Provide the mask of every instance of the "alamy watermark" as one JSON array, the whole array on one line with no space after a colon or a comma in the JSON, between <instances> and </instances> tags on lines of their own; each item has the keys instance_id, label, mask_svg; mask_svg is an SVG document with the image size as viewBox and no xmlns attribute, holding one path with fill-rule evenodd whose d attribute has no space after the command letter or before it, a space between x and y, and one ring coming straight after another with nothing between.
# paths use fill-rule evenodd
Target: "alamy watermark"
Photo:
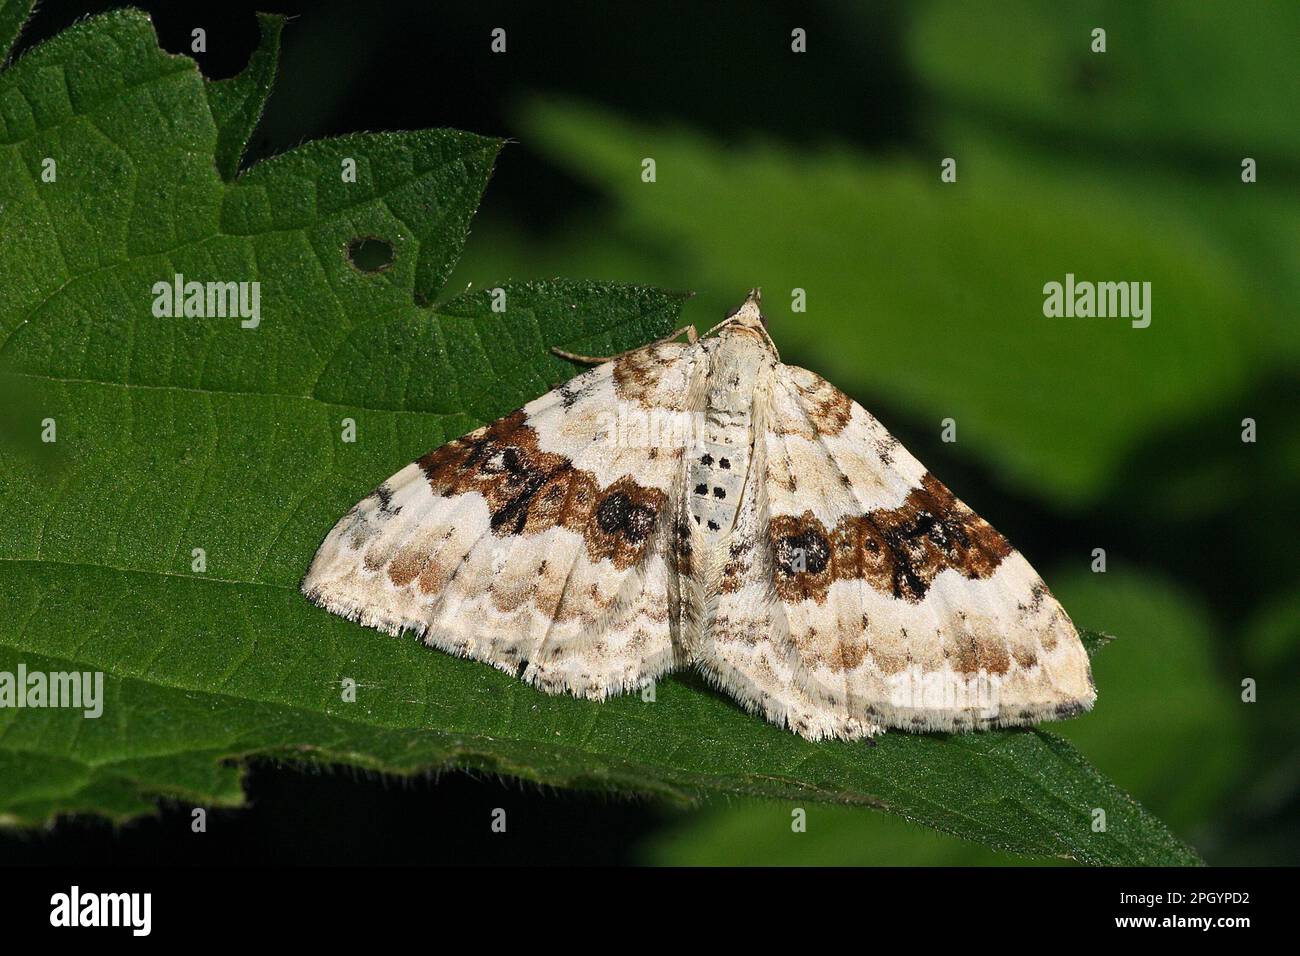
<instances>
[{"instance_id":1,"label":"alamy watermark","mask_svg":"<svg viewBox=\"0 0 1300 956\"><path fill-rule=\"evenodd\" d=\"M57 928L96 927L112 927L129 928L134 936L148 936L151 931L152 894L148 892L83 892L78 885L72 885L68 893L56 893L51 896L50 925Z\"/></svg>"},{"instance_id":2,"label":"alamy watermark","mask_svg":"<svg viewBox=\"0 0 1300 956\"><path fill-rule=\"evenodd\" d=\"M1000 677L983 670L973 674L938 671L926 671L918 665L914 665L887 678L890 704L895 707L923 711L975 711L981 718L992 718L998 716L1000 705Z\"/></svg>"},{"instance_id":3,"label":"alamy watermark","mask_svg":"<svg viewBox=\"0 0 1300 956\"><path fill-rule=\"evenodd\" d=\"M51 672L27 669L26 664L20 662L16 672L0 671L0 708L26 709L31 708L65 708L82 710L86 718L95 719L103 714L103 691L104 675L102 671L88 672Z\"/></svg>"},{"instance_id":4,"label":"alamy watermark","mask_svg":"<svg viewBox=\"0 0 1300 956\"><path fill-rule=\"evenodd\" d=\"M151 287L154 298L152 312L155 317L217 318L238 317L242 328L255 329L260 323L260 281L187 281L182 273L176 273L172 282L160 280Z\"/></svg>"},{"instance_id":5,"label":"alamy watermark","mask_svg":"<svg viewBox=\"0 0 1300 956\"><path fill-rule=\"evenodd\" d=\"M1151 323L1151 283L1147 281L1094 282L1085 280L1077 281L1073 273L1066 273L1065 282L1050 281L1043 286L1043 315L1049 317L1105 317L1130 318L1132 328L1147 328Z\"/></svg>"},{"instance_id":6,"label":"alamy watermark","mask_svg":"<svg viewBox=\"0 0 1300 956\"><path fill-rule=\"evenodd\" d=\"M688 412L657 408L648 408L638 403L620 402L612 409L603 410L597 414L597 432L594 437L596 441L618 448L670 448L703 449L705 442L705 416L697 412Z\"/></svg>"}]
</instances>

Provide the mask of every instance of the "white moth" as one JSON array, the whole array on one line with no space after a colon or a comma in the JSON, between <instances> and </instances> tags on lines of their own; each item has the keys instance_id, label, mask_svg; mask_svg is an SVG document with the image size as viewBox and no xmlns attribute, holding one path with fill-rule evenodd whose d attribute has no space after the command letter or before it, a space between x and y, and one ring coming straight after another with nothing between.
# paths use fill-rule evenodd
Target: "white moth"
<instances>
[{"instance_id":1,"label":"white moth","mask_svg":"<svg viewBox=\"0 0 1300 956\"><path fill-rule=\"evenodd\" d=\"M741 307L701 340L694 328L605 361L508 416L431 452L392 476L342 518L325 539L301 585L311 600L335 613L394 634L412 629L430 646L492 664L545 690L600 699L692 665L747 708L808 738L857 738L893 728L950 731L1025 724L1071 716L1091 707L1096 696L1087 655L1068 616L1024 558L931 475L866 411L813 372L780 363L754 290Z\"/></svg>"}]
</instances>

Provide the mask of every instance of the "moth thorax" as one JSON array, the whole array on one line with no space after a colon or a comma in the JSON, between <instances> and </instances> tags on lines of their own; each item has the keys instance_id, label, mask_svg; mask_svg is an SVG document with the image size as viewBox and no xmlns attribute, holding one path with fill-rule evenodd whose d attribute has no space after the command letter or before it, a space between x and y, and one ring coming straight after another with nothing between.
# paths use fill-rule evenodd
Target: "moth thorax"
<instances>
[{"instance_id":1,"label":"moth thorax","mask_svg":"<svg viewBox=\"0 0 1300 956\"><path fill-rule=\"evenodd\" d=\"M692 519L708 537L730 534L739 508L753 443L752 411L755 380L765 362L765 352L760 341L749 336L723 335L710 357L709 382L704 421L703 448L693 453L687 472L689 509Z\"/></svg>"}]
</instances>

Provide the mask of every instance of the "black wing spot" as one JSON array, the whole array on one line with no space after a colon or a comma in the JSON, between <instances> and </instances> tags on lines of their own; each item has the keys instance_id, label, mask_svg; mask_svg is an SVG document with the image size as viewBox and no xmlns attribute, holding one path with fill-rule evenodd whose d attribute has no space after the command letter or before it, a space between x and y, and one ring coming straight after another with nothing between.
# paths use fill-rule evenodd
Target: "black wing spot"
<instances>
[{"instance_id":1,"label":"black wing spot","mask_svg":"<svg viewBox=\"0 0 1300 956\"><path fill-rule=\"evenodd\" d=\"M809 529L799 534L784 536L776 544L774 557L778 568L785 576L793 576L800 573L820 574L828 565L830 556L830 546L823 536L815 530Z\"/></svg>"},{"instance_id":2,"label":"black wing spot","mask_svg":"<svg viewBox=\"0 0 1300 956\"><path fill-rule=\"evenodd\" d=\"M720 526L713 520L708 520L707 525L708 529L712 531L716 531L720 530Z\"/></svg>"},{"instance_id":3,"label":"black wing spot","mask_svg":"<svg viewBox=\"0 0 1300 956\"><path fill-rule=\"evenodd\" d=\"M714 497L718 499L724 499L726 493L724 489L720 487L713 487L713 493Z\"/></svg>"},{"instance_id":4,"label":"black wing spot","mask_svg":"<svg viewBox=\"0 0 1300 956\"><path fill-rule=\"evenodd\" d=\"M724 457L718 461L719 466L723 469L730 469L730 463L728 458Z\"/></svg>"},{"instance_id":5,"label":"black wing spot","mask_svg":"<svg viewBox=\"0 0 1300 956\"><path fill-rule=\"evenodd\" d=\"M392 507L392 491L386 482L380 484L376 489L374 494L378 499L380 503L380 511L390 516L394 516L400 514L402 506Z\"/></svg>"},{"instance_id":6,"label":"black wing spot","mask_svg":"<svg viewBox=\"0 0 1300 956\"><path fill-rule=\"evenodd\" d=\"M619 534L627 540L635 544L643 540L652 530L655 519L655 512L651 509L633 502L627 494L619 491L607 496L598 507L596 514L596 521L601 530L609 534Z\"/></svg>"},{"instance_id":7,"label":"black wing spot","mask_svg":"<svg viewBox=\"0 0 1300 956\"><path fill-rule=\"evenodd\" d=\"M698 483L693 492L698 495L707 495L708 491L707 485L703 483Z\"/></svg>"}]
</instances>

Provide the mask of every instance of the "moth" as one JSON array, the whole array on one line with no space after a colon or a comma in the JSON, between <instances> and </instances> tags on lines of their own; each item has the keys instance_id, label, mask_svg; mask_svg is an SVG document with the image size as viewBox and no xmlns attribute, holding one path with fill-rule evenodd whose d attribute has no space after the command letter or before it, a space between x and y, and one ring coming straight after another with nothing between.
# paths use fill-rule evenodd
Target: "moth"
<instances>
[{"instance_id":1,"label":"moth","mask_svg":"<svg viewBox=\"0 0 1300 956\"><path fill-rule=\"evenodd\" d=\"M1090 708L1096 696L1087 655L1068 616L1021 554L926 470L874 417L820 376L781 362L754 289L742 305L701 338L692 325L639 349L606 358L558 354L597 365L521 408L408 464L362 500L329 531L301 585L305 594L324 609L392 634L413 631L432 647L491 664L546 691L602 700L690 666L746 708L809 739L856 739L886 730L965 731L1070 717Z\"/></svg>"}]
</instances>

